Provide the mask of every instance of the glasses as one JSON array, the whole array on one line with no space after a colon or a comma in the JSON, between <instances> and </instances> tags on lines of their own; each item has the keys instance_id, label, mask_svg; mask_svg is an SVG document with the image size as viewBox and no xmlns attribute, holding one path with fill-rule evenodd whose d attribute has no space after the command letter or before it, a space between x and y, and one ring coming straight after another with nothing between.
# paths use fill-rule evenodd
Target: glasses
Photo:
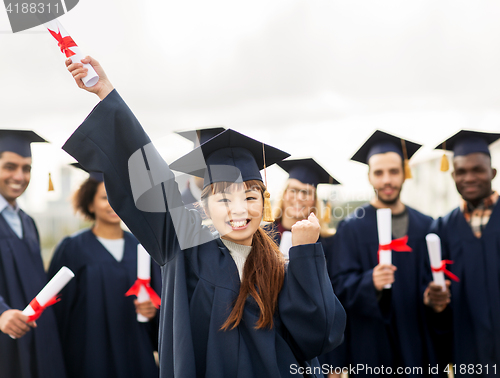
<instances>
[{"instance_id":1,"label":"glasses","mask_svg":"<svg viewBox=\"0 0 500 378\"><path fill-rule=\"evenodd\" d=\"M287 188L286 193L286 195L291 196L292 196L301 200L309 200L314 199L315 195L315 193L313 190L309 190L292 188Z\"/></svg>"}]
</instances>

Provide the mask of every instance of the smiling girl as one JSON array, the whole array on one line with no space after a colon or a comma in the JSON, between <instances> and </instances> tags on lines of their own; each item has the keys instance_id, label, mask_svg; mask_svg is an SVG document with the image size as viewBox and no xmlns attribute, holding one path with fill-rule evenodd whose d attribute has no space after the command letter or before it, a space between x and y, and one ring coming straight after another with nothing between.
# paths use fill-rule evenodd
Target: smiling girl
<instances>
[{"instance_id":1,"label":"smiling girl","mask_svg":"<svg viewBox=\"0 0 500 378\"><path fill-rule=\"evenodd\" d=\"M162 268L162 300L160 324L160 377L296 377L298 372L322 378L321 368L316 357L336 347L341 341L345 324L345 312L334 294L326 271L324 253L318 240L319 224L314 214L292 226L293 243L287 268L277 247L260 227L267 193L260 174L261 169L285 158L289 155L231 130L226 130L168 166L161 158L137 120L110 83L100 65L90 57L81 61L91 63L99 74L100 80L93 88L85 88L80 79L87 74L81 63L66 62L79 87L97 94L102 100L66 143L63 148L88 168L103 172L111 205ZM204 226L198 212L185 209L171 168L205 178L202 201L218 233L214 235Z\"/></svg>"}]
</instances>

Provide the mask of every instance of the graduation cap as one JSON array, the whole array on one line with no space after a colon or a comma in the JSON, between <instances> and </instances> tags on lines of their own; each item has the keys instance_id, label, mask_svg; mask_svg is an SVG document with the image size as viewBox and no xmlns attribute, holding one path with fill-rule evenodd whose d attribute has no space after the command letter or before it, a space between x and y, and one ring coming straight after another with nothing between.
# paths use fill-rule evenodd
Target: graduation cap
<instances>
[{"instance_id":1,"label":"graduation cap","mask_svg":"<svg viewBox=\"0 0 500 378\"><path fill-rule=\"evenodd\" d=\"M329 184L336 185L341 183L334 178L319 164L313 158L305 158L303 159L290 159L278 162L277 165L286 171L291 179L296 179L301 182L316 187L320 184Z\"/></svg>"},{"instance_id":2,"label":"graduation cap","mask_svg":"<svg viewBox=\"0 0 500 378\"><path fill-rule=\"evenodd\" d=\"M48 143L48 141L41 137L33 131L29 130L14 130L0 129L0 153L8 151L13 152L23 157L31 157L31 149L30 144L34 142L41 142Z\"/></svg>"},{"instance_id":3,"label":"graduation cap","mask_svg":"<svg viewBox=\"0 0 500 378\"><path fill-rule=\"evenodd\" d=\"M226 130L226 128L221 126L212 127L200 129L196 129L184 131L177 131L176 133L181 136L193 142L195 147L199 146L222 132Z\"/></svg>"},{"instance_id":4,"label":"graduation cap","mask_svg":"<svg viewBox=\"0 0 500 378\"><path fill-rule=\"evenodd\" d=\"M278 149L248 137L231 129L227 129L194 149L190 152L169 165L171 169L204 178L204 187L217 182L242 182L250 180L256 180L263 181L259 171L265 168L290 156L289 154ZM272 218L270 208L269 193L265 191L265 205L264 222Z\"/></svg>"},{"instance_id":5,"label":"graduation cap","mask_svg":"<svg viewBox=\"0 0 500 378\"><path fill-rule=\"evenodd\" d=\"M0 129L0 153L5 152L12 152L24 157L31 157L31 143L36 142L41 142L48 143L48 141L41 137L33 131L29 130ZM49 177L48 191L53 191L54 189L50 172Z\"/></svg>"},{"instance_id":6,"label":"graduation cap","mask_svg":"<svg viewBox=\"0 0 500 378\"><path fill-rule=\"evenodd\" d=\"M305 158L301 159L289 159L276 163L289 174L289 178L298 180L302 183L311 185L316 187L320 184L327 184L336 185L340 183L318 163L313 158ZM328 202L325 199L325 207L323 210L323 215L322 219L328 224L331 220L331 208Z\"/></svg>"},{"instance_id":7,"label":"graduation cap","mask_svg":"<svg viewBox=\"0 0 500 378\"><path fill-rule=\"evenodd\" d=\"M461 130L434 148L439 149L453 151L454 156L464 156L473 153L483 153L490 156L489 145L493 143L500 138L500 133L495 133L466 130ZM441 171L447 171L449 167L448 159L444 153L441 162Z\"/></svg>"},{"instance_id":8,"label":"graduation cap","mask_svg":"<svg viewBox=\"0 0 500 378\"><path fill-rule=\"evenodd\" d=\"M409 165L409 160L422 145L415 143L382 131L376 130L365 142L350 159L367 165L370 157L377 154L381 154L389 152L395 152L400 155L404 162L405 178L411 178L411 171Z\"/></svg>"},{"instance_id":9,"label":"graduation cap","mask_svg":"<svg viewBox=\"0 0 500 378\"><path fill-rule=\"evenodd\" d=\"M99 182L104 182L103 173L94 171L89 171L83 167L80 163L72 163L70 165L76 168L78 168L88 173L89 173L89 177Z\"/></svg>"}]
</instances>

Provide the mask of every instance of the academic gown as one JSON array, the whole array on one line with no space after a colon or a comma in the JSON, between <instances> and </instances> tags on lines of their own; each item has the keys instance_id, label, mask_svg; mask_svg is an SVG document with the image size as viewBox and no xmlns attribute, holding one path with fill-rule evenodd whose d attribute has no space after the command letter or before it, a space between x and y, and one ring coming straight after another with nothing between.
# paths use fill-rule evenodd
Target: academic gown
<instances>
[{"instance_id":1,"label":"academic gown","mask_svg":"<svg viewBox=\"0 0 500 378\"><path fill-rule=\"evenodd\" d=\"M47 277L44 270L39 245L39 238L36 226L32 218L20 209L19 214L21 219L23 231L23 238L21 239L17 236L2 216L0 214L0 314L9 309L23 310L47 283ZM19 339L13 339L8 335L0 332L0 378L62 378L66 376L62 357L62 353L53 309L49 306L36 321L38 327L32 329Z\"/></svg>"},{"instance_id":2,"label":"academic gown","mask_svg":"<svg viewBox=\"0 0 500 378\"><path fill-rule=\"evenodd\" d=\"M316 357L340 344L345 323L345 312L333 293L326 270L324 254L319 243L293 247L290 253L290 260L274 317L273 329L254 329L260 313L252 297L247 299L241 324L233 330L221 331L221 327L227 318L238 295L240 283L237 267L227 248L204 227L198 212L184 208L173 174L150 143L149 138L117 92L113 91L97 107L66 143L63 148L87 168L103 172L110 204L157 262L162 266L163 289L160 324L160 377L220 377L235 378L296 377L299 366L308 367L313 376L322 377ZM129 163L131 168L129 181Z\"/></svg>"},{"instance_id":3,"label":"academic gown","mask_svg":"<svg viewBox=\"0 0 500 378\"><path fill-rule=\"evenodd\" d=\"M392 289L384 289L379 301L372 277L373 269L378 263L378 241L376 209L368 204L357 209L339 224L335 237L333 257L329 260L335 292L346 309L348 320L346 332L347 363L352 364L365 364L370 367L392 367L394 373L398 366L423 368L423 376L427 375L429 362L435 364L432 341L426 314L428 310L423 304L423 291L431 279L428 254L425 241L432 219L407 206L409 219L408 232L408 245L412 248L413 252L392 252L392 262L397 268ZM370 371L359 371L357 376L370 376ZM409 374L405 376L422 376L422 374Z\"/></svg>"},{"instance_id":4,"label":"academic gown","mask_svg":"<svg viewBox=\"0 0 500 378\"><path fill-rule=\"evenodd\" d=\"M326 354L319 356L318 359L321 365L321 366L325 366L329 369L341 368L346 365L345 348L345 344L343 341L338 347ZM328 260L332 257L333 252L333 242L335 237L334 235L329 237L319 237L318 242L321 243L324 251L327 262L327 267L332 264L328 264ZM281 240L282 235L280 232L280 228L277 222L275 222L270 225L269 230L269 234L279 247ZM329 275L333 274L329 271Z\"/></svg>"},{"instance_id":5,"label":"academic gown","mask_svg":"<svg viewBox=\"0 0 500 378\"><path fill-rule=\"evenodd\" d=\"M480 239L475 236L459 207L433 223L432 231L440 236L442 244L442 250L443 258L453 260L453 264L447 266L448 270L458 276L459 282L451 281L451 299L450 306L453 318L454 364L473 364L482 366L482 375L477 368L471 376L487 376L485 366L489 365L489 373L492 377L494 372L491 366L496 364L496 373L500 375L500 207L497 202L494 208L489 221L483 231ZM458 368L456 374L460 375Z\"/></svg>"},{"instance_id":6,"label":"academic gown","mask_svg":"<svg viewBox=\"0 0 500 378\"><path fill-rule=\"evenodd\" d=\"M145 323L138 322L133 300L137 297L124 295L137 279L137 239L130 233L124 232L125 241L123 258L119 263L99 241L89 228L62 240L56 249L48 274L53 277L62 266L66 266L75 273L75 277L61 292L62 301L53 306L60 332L68 374L71 378L148 378L158 377L159 373L152 352L157 350L157 318ZM159 295L161 291L160 268L153 261L151 272L151 285Z\"/></svg>"}]
</instances>

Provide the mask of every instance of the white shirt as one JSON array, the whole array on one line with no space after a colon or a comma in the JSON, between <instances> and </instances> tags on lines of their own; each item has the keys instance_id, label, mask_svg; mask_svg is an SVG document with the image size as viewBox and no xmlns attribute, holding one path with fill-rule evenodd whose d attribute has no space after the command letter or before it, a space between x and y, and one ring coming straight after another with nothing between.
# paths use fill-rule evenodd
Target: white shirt
<instances>
[{"instance_id":1,"label":"white shirt","mask_svg":"<svg viewBox=\"0 0 500 378\"><path fill-rule=\"evenodd\" d=\"M101 244L105 247L114 258L119 262L123 259L124 249L124 238L118 239L106 239L101 237L97 237L97 238Z\"/></svg>"},{"instance_id":2,"label":"white shirt","mask_svg":"<svg viewBox=\"0 0 500 378\"><path fill-rule=\"evenodd\" d=\"M4 197L0 195L0 211L2 215L11 228L21 240L23 236L22 224L19 214L20 209L16 202L14 207L8 203Z\"/></svg>"}]
</instances>

